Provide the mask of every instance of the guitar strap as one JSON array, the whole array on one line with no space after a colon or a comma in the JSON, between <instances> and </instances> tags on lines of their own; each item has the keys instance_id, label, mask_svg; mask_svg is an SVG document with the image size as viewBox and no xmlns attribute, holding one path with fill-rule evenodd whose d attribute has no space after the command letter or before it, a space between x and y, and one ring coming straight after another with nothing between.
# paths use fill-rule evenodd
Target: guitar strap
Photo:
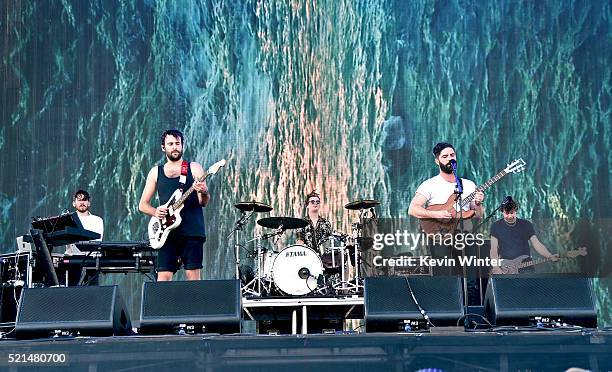
<instances>
[{"instance_id":1,"label":"guitar strap","mask_svg":"<svg viewBox=\"0 0 612 372\"><path fill-rule=\"evenodd\" d=\"M179 178L179 189L182 191L180 192L184 191L184 187L187 181L187 177L189 166L189 162L188 162L184 160L181 165L181 174Z\"/></svg>"}]
</instances>

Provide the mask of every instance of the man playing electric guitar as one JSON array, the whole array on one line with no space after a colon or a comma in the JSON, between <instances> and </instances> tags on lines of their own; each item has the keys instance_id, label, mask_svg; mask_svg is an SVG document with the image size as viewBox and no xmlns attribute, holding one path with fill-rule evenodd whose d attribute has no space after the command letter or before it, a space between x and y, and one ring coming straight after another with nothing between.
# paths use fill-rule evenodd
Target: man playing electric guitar
<instances>
[{"instance_id":1,"label":"man playing electric guitar","mask_svg":"<svg viewBox=\"0 0 612 372\"><path fill-rule=\"evenodd\" d=\"M532 223L526 220L517 218L516 213L518 205L511 197L507 197L501 207L503 218L493 223L491 227L491 237L490 258L511 260L521 256L531 257L529 244L530 242L538 254L552 261L557 261L560 255L553 255L540 241L537 237ZM501 274L505 272L498 266L493 266L491 272L494 274ZM526 271L533 271L533 266L525 270Z\"/></svg>"},{"instance_id":2,"label":"man playing electric guitar","mask_svg":"<svg viewBox=\"0 0 612 372\"><path fill-rule=\"evenodd\" d=\"M170 129L163 132L161 139L161 148L166 157L166 163L152 168L148 173L145 186L139 204L139 210L147 215L161 219L169 215L169 210L162 205L168 202L173 193L181 186L184 192L192 186L196 192L189 195L180 213L182 220L180 225L170 232L166 241L159 251L157 261L157 281L171 281L174 274L183 264L187 280L199 280L203 257L203 244L206 238L204 219L202 208L206 206L211 198L205 181L199 182L194 180L203 178L205 171L199 163L183 161L184 142L182 133L175 129ZM155 194L156 189L161 206L156 208L151 205L151 200Z\"/></svg>"}]
</instances>

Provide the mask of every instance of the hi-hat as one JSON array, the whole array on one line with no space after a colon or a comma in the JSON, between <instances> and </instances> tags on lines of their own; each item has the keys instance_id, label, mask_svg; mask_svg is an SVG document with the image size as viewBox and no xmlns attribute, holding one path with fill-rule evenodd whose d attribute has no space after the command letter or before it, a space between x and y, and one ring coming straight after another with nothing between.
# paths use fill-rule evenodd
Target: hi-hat
<instances>
[{"instance_id":1,"label":"hi-hat","mask_svg":"<svg viewBox=\"0 0 612 372\"><path fill-rule=\"evenodd\" d=\"M253 211L256 212L268 212L272 210L274 208L267 204L254 201L249 201L251 202L240 202L236 204L235 205L236 208L242 211L247 212Z\"/></svg>"},{"instance_id":2,"label":"hi-hat","mask_svg":"<svg viewBox=\"0 0 612 372\"><path fill-rule=\"evenodd\" d=\"M295 229L307 227L308 223L305 219L290 217L267 217L257 221L257 224L264 227L277 229L279 229L282 225L283 229Z\"/></svg>"},{"instance_id":3,"label":"hi-hat","mask_svg":"<svg viewBox=\"0 0 612 372\"><path fill-rule=\"evenodd\" d=\"M359 199L361 200L354 201L349 203L345 205L345 208L351 210L359 210L371 208L381 204L380 201L371 199Z\"/></svg>"}]
</instances>

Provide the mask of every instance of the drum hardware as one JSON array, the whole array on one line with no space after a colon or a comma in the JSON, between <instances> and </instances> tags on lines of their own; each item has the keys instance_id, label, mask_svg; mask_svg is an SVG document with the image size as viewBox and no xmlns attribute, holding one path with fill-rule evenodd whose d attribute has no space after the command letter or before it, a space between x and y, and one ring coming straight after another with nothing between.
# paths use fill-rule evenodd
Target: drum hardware
<instances>
[{"instance_id":1,"label":"drum hardware","mask_svg":"<svg viewBox=\"0 0 612 372\"><path fill-rule=\"evenodd\" d=\"M233 241L235 260L235 278L240 280L240 250L241 246L238 242L238 232L242 230L247 223L251 216L255 213L269 212L274 209L269 205L264 203L253 201L248 202L240 202L235 204L236 208L241 211L241 216L235 223L234 227L226 239L229 240L233 236Z\"/></svg>"},{"instance_id":2,"label":"drum hardware","mask_svg":"<svg viewBox=\"0 0 612 372\"><path fill-rule=\"evenodd\" d=\"M376 206L380 205L380 201L372 199L359 199L345 205L345 209L359 211L358 221L351 224L352 229L351 238L354 250L355 264L354 263L355 273L353 280L343 284L347 285L342 289L352 292L362 292L364 287L363 280L360 276L362 263L361 258L361 247L364 240L363 233L364 226L370 212L370 220L375 220L377 217L375 211Z\"/></svg>"},{"instance_id":3,"label":"drum hardware","mask_svg":"<svg viewBox=\"0 0 612 372\"><path fill-rule=\"evenodd\" d=\"M352 210L358 210L362 211L364 210L373 208L379 205L380 205L380 201L372 199L360 199L349 203L345 205L345 209Z\"/></svg>"},{"instance_id":4,"label":"drum hardware","mask_svg":"<svg viewBox=\"0 0 612 372\"><path fill-rule=\"evenodd\" d=\"M270 217L259 219L257 224L272 231L257 235L245 243L255 242L255 249L249 252L249 257L256 258L255 271L251 270L252 275L242 289L244 295L256 296L265 296L277 293L296 296L313 295L334 295L359 294L363 289L361 253L366 241L363 236L364 224L377 218L374 209L381 202L371 199L360 199L345 205L345 209L359 211L358 220L351 224L351 235L335 232L321 240L317 246L322 250L318 252L307 246L299 244L290 245L277 252L263 247L263 241L281 235L287 230L304 228L309 225L305 219L291 217ZM243 213L237 227L243 226L253 213L270 211L254 202L235 204ZM354 278L349 279L349 262L352 262L355 269ZM240 271L237 265L237 277L240 278Z\"/></svg>"},{"instance_id":5,"label":"drum hardware","mask_svg":"<svg viewBox=\"0 0 612 372\"><path fill-rule=\"evenodd\" d=\"M322 247L322 260L324 268L325 280L324 286L329 287L334 294L345 293L349 291L346 285L348 281L348 261L346 260L347 250L346 242L349 237L349 235L343 233L335 232L326 237L319 243L319 247Z\"/></svg>"},{"instance_id":6,"label":"drum hardware","mask_svg":"<svg viewBox=\"0 0 612 372\"><path fill-rule=\"evenodd\" d=\"M309 223L305 220L300 218L290 217L267 217L269 218L264 218L257 221L257 224L263 227L276 229L280 228L289 229L294 229L305 228Z\"/></svg>"},{"instance_id":7,"label":"drum hardware","mask_svg":"<svg viewBox=\"0 0 612 372\"><path fill-rule=\"evenodd\" d=\"M273 210L273 209L274 208L267 204L254 201L249 201L251 202L240 202L236 204L235 205L236 208L244 212L255 212L259 213L264 212L269 212Z\"/></svg>"},{"instance_id":8,"label":"drum hardware","mask_svg":"<svg viewBox=\"0 0 612 372\"><path fill-rule=\"evenodd\" d=\"M252 252L252 257L256 259L256 272L251 280L245 284L242 290L245 293L256 296L261 296L270 292L271 285L270 283L271 277L267 274L268 268L275 252L267 249L262 246L262 241L269 239L282 234L286 230L281 226L270 233L256 235L255 238L249 240L245 243L255 242L256 249Z\"/></svg>"},{"instance_id":9,"label":"drum hardware","mask_svg":"<svg viewBox=\"0 0 612 372\"><path fill-rule=\"evenodd\" d=\"M255 255L257 259L257 271L253 279L243 287L243 293L255 296L270 294L274 287L284 294L293 295L303 295L313 292L318 288L319 276L323 274L323 267L319 255L308 247L300 245L289 246L278 252L263 248L262 242L282 234L287 230L302 228L308 225L307 221L299 218L289 217L269 217L258 220L256 224L269 229L275 229L270 232L258 235L246 243L255 242L256 246Z\"/></svg>"},{"instance_id":10,"label":"drum hardware","mask_svg":"<svg viewBox=\"0 0 612 372\"><path fill-rule=\"evenodd\" d=\"M253 278L247 283L243 286L242 290L244 294L248 294L260 297L265 293L269 293L270 286L268 284L266 279L263 274L264 266L265 262L264 259L264 255L266 251L262 246L262 240L264 239L262 235L258 235L246 243L255 241L256 247L255 251L256 265L257 269L255 274Z\"/></svg>"}]
</instances>

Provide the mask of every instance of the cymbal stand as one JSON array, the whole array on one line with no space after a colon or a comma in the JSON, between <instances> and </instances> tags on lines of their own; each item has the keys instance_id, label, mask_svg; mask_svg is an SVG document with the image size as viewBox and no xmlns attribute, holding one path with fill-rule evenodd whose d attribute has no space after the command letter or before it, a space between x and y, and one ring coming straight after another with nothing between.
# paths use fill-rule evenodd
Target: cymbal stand
<instances>
[{"instance_id":1,"label":"cymbal stand","mask_svg":"<svg viewBox=\"0 0 612 372\"><path fill-rule=\"evenodd\" d=\"M355 260L355 288L357 292L364 289L363 281L360 277L361 271L361 246L360 248L361 239L363 236L363 227L364 229L366 215L368 211L367 209L362 209L359 213L358 235L355 242L355 250L354 254Z\"/></svg>"},{"instance_id":2,"label":"cymbal stand","mask_svg":"<svg viewBox=\"0 0 612 372\"><path fill-rule=\"evenodd\" d=\"M254 241L256 242L257 273L255 275L253 279L242 288L243 294L249 294L254 296L261 297L263 293L262 289L266 286L262 284L263 276L263 259L264 251L261 243L263 236L258 234L255 238L247 242L248 243Z\"/></svg>"},{"instance_id":3,"label":"cymbal stand","mask_svg":"<svg viewBox=\"0 0 612 372\"><path fill-rule=\"evenodd\" d=\"M241 231L248 221L252 215L253 215L254 211L246 212L247 211L242 211L240 219L236 222L232 231L227 237L228 241L233 235L233 241L235 260L235 279L240 280L240 274L239 270L240 262L240 246L238 243L238 231Z\"/></svg>"},{"instance_id":4,"label":"cymbal stand","mask_svg":"<svg viewBox=\"0 0 612 372\"><path fill-rule=\"evenodd\" d=\"M348 264L346 260L346 246L345 241L348 236L343 234L341 237L339 246L335 244L336 239L332 240L332 244L330 248L332 260L332 267L336 267L336 255L339 255L340 265L340 281L332 283L332 289L338 293L346 293L348 289L347 285L348 283L347 272L347 268Z\"/></svg>"},{"instance_id":5,"label":"cymbal stand","mask_svg":"<svg viewBox=\"0 0 612 372\"><path fill-rule=\"evenodd\" d=\"M346 280L344 289L349 293L357 294L364 288L360 274L361 269L360 244L365 218L368 209L362 209L359 213L359 222L355 223L352 223L352 237L354 249L355 264L354 271L354 282Z\"/></svg>"}]
</instances>

